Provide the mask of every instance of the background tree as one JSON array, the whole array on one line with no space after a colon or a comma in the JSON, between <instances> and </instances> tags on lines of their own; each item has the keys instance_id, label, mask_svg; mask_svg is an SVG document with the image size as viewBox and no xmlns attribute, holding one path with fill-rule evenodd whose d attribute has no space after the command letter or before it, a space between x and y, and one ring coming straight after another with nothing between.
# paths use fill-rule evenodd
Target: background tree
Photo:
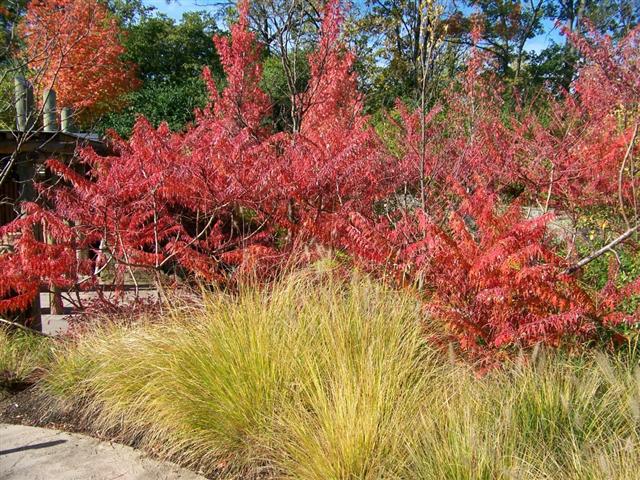
<instances>
[{"instance_id":1,"label":"background tree","mask_svg":"<svg viewBox=\"0 0 640 480\"><path fill-rule=\"evenodd\" d=\"M364 10L354 22L352 29L359 32L358 37L365 37L358 42L367 46L372 59L366 59L372 70L364 73L370 108L392 107L396 99L400 98L417 103L420 96L422 65L429 65L429 84L425 87L434 94L442 87L441 76L445 71L452 74L462 49L457 44L441 42L451 32L449 23L455 11L445 2L432 1L428 2L409 0L369 0ZM427 51L429 59L424 62ZM429 31L429 37L423 34Z\"/></svg>"},{"instance_id":2,"label":"background tree","mask_svg":"<svg viewBox=\"0 0 640 480\"><path fill-rule=\"evenodd\" d=\"M117 20L109 11L106 4L97 0L35 0L24 2L16 1L3 5L2 58L0 65L0 86L3 94L0 100L0 120L4 127L14 131L18 147L43 125L38 121L41 113L43 93L51 88L57 91L58 105L75 108L77 118L93 118L100 113L120 107L123 94L135 88L138 84L134 67L121 59L124 51L121 41L122 31ZM29 111L30 119L20 132L16 131L14 108L15 102L13 85L15 80L22 81L25 76L36 89L36 97L40 102L39 111ZM0 185L9 177L15 162L17 150L2 158L0 174Z\"/></svg>"},{"instance_id":3,"label":"background tree","mask_svg":"<svg viewBox=\"0 0 640 480\"><path fill-rule=\"evenodd\" d=\"M559 25L566 29L569 34L573 33L586 34L589 28L593 28L598 32L612 35L614 39L619 39L626 35L638 22L640 18L640 2L633 0L607 0L603 1L583 0L549 0L546 14L549 21L557 21ZM534 86L539 87L544 84L550 85L552 89L557 90L567 89L574 78L576 68L581 54L566 37L563 41L551 40L550 45L532 57L530 71Z\"/></svg>"},{"instance_id":4,"label":"background tree","mask_svg":"<svg viewBox=\"0 0 640 480\"><path fill-rule=\"evenodd\" d=\"M127 105L121 112L109 112L95 127L100 131L112 128L121 135L129 136L138 115L143 115L156 127L164 120L173 131L183 129L187 123L193 120L193 111L206 105L207 97L205 85L201 77L203 67L208 66L214 77L219 79L224 76L212 38L219 33L214 17L203 11L185 13L179 23L161 14L149 14L140 18L136 23L125 29L126 35L123 43L126 50L124 58L138 66L138 74L143 83L140 89L125 96Z\"/></svg>"},{"instance_id":5,"label":"background tree","mask_svg":"<svg viewBox=\"0 0 640 480\"><path fill-rule=\"evenodd\" d=\"M258 0L249 4L248 18L250 27L257 33L257 38L265 47L269 75L265 79L267 86L278 88L279 93L275 99L276 104L274 124L284 129L298 131L304 114L304 107L300 102L299 93L305 90L309 76L308 56L319 35L323 2L315 0Z\"/></svg>"},{"instance_id":6,"label":"background tree","mask_svg":"<svg viewBox=\"0 0 640 480\"><path fill-rule=\"evenodd\" d=\"M516 83L521 79L524 64L527 58L526 42L543 32L542 20L548 12L549 4L543 0L467 0L464 5L474 10L465 20L469 33L475 24L479 26L480 36L479 47L488 51L498 60L499 73L503 78L512 80ZM462 41L468 41L462 36Z\"/></svg>"},{"instance_id":7,"label":"background tree","mask_svg":"<svg viewBox=\"0 0 640 480\"><path fill-rule=\"evenodd\" d=\"M4 63L9 61L11 50L17 45L18 37L17 27L20 18L24 15L26 8L27 0L9 0L0 7L0 64Z\"/></svg>"},{"instance_id":8,"label":"background tree","mask_svg":"<svg viewBox=\"0 0 640 480\"><path fill-rule=\"evenodd\" d=\"M635 0L556 0L555 5L555 14L560 21L565 22L569 31L582 33L586 31L585 19L589 21L595 29L603 33L609 34L616 39L622 39L637 23L640 16L640 4Z\"/></svg>"},{"instance_id":9,"label":"background tree","mask_svg":"<svg viewBox=\"0 0 640 480\"><path fill-rule=\"evenodd\" d=\"M154 12L156 8L147 4L147 3L142 0L104 0L106 3L109 9L115 16L123 27L128 27L137 23ZM170 3L172 0L166 0L166 3Z\"/></svg>"},{"instance_id":10,"label":"background tree","mask_svg":"<svg viewBox=\"0 0 640 480\"><path fill-rule=\"evenodd\" d=\"M126 92L137 86L134 67L121 59L125 51L120 40L121 33L117 22L104 4L96 0L32 0L28 5L27 12L20 28L26 46L22 53L32 73L31 77L39 90L56 89L59 104L83 111L87 115L94 115L117 107L118 100Z\"/></svg>"},{"instance_id":11,"label":"background tree","mask_svg":"<svg viewBox=\"0 0 640 480\"><path fill-rule=\"evenodd\" d=\"M279 38L286 30L294 32L299 36L306 36L307 44L309 48L318 37L321 20L321 13L325 2L321 0L256 0L250 2L248 15L249 27L256 35L257 41L264 45L264 52L267 56L280 51ZM237 3L232 0L201 0L198 5L216 7L219 15L225 17L230 24L234 23L238 19Z\"/></svg>"},{"instance_id":12,"label":"background tree","mask_svg":"<svg viewBox=\"0 0 640 480\"><path fill-rule=\"evenodd\" d=\"M16 65L13 61L13 55L20 44L20 40L17 28L20 20L26 11L26 0L9 0L0 7L0 98L3 99L0 103L0 129L13 129L15 121L15 114L14 103L8 100L13 96L13 80L15 71L20 65Z\"/></svg>"},{"instance_id":13,"label":"background tree","mask_svg":"<svg viewBox=\"0 0 640 480\"><path fill-rule=\"evenodd\" d=\"M295 66L295 74L289 77L280 57L275 55L268 56L263 62L264 68L261 86L273 101L272 124L275 130L292 130L292 112L295 108L293 104L297 92L304 91L309 80L310 74L307 52L301 51L292 53L288 54L289 59L296 55Z\"/></svg>"},{"instance_id":14,"label":"background tree","mask_svg":"<svg viewBox=\"0 0 640 480\"><path fill-rule=\"evenodd\" d=\"M275 94L274 99L275 103L273 123L277 128L295 131L299 130L304 108L300 103L299 93L303 91L309 78L308 56L319 37L322 11L326 2L319 0L255 0L248 5L248 16L249 28L256 33L256 38L264 47L264 55L268 66L265 87ZM235 13L235 2L204 1L206 5L216 5L233 20Z\"/></svg>"}]
</instances>

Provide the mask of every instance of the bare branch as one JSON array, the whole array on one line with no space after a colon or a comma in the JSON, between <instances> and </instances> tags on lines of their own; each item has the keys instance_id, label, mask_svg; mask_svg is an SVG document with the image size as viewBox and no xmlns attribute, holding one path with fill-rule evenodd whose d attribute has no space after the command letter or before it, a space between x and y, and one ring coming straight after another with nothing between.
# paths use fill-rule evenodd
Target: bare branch
<instances>
[{"instance_id":1,"label":"bare branch","mask_svg":"<svg viewBox=\"0 0 640 480\"><path fill-rule=\"evenodd\" d=\"M621 235L600 249L594 252L581 260L567 269L565 272L570 274L580 269L592 261L598 258L608 251L612 250L614 247L630 237L640 228L640 224L635 225L637 226L631 228Z\"/></svg>"}]
</instances>

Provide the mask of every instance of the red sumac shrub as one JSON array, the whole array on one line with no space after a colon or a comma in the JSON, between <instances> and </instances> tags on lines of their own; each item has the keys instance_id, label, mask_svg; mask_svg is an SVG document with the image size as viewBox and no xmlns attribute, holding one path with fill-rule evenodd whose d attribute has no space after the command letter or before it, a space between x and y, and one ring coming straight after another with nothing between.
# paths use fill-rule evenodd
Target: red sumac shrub
<instances>
[{"instance_id":1,"label":"red sumac shrub","mask_svg":"<svg viewBox=\"0 0 640 480\"><path fill-rule=\"evenodd\" d=\"M402 283L411 283L420 287L428 314L436 320L444 322L451 335L467 353L483 356L507 347L528 347L540 342L550 345L560 345L564 342L593 338L599 326L632 321L632 316L619 310L620 301L637 288L637 284L618 290L611 284L594 300L566 270L567 262L555 253L546 229L553 216L547 215L525 219L517 202L500 212L496 195L481 187L470 195L458 188L462 201L444 226L437 225L424 211L402 212L393 224L381 222L375 224L354 216L350 230L351 248L368 266L377 270L389 268Z\"/></svg>"}]
</instances>

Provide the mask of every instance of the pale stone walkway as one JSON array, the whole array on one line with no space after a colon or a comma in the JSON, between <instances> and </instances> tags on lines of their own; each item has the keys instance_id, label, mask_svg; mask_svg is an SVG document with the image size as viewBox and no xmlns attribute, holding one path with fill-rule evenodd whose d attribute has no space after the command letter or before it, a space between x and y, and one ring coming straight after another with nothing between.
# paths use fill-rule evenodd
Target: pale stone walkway
<instances>
[{"instance_id":1,"label":"pale stone walkway","mask_svg":"<svg viewBox=\"0 0 640 480\"><path fill-rule=\"evenodd\" d=\"M204 480L204 477L178 467L170 463L159 462L148 458L130 447L100 441L86 436L39 428L15 425L0 424L0 480Z\"/></svg>"}]
</instances>

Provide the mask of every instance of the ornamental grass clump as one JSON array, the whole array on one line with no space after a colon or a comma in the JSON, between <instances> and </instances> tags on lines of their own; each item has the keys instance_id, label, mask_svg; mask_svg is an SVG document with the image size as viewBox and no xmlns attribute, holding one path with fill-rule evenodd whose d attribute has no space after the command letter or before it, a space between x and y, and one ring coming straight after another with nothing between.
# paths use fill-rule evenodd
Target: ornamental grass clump
<instances>
[{"instance_id":1,"label":"ornamental grass clump","mask_svg":"<svg viewBox=\"0 0 640 480\"><path fill-rule=\"evenodd\" d=\"M301 478L375 478L398 473L406 436L413 430L410 419L415 417L424 383L430 376L425 369L435 356L421 340L419 302L358 276L346 281L308 272L298 274L267 290L246 288L236 296L218 292L206 294L200 307L177 309L167 318L127 326L103 325L94 329L60 351L43 387L47 393L68 407L77 408L94 427L195 468L235 476L270 475Z\"/></svg>"},{"instance_id":2,"label":"ornamental grass clump","mask_svg":"<svg viewBox=\"0 0 640 480\"><path fill-rule=\"evenodd\" d=\"M159 455L221 478L370 479L633 479L640 468L640 377L637 348L620 357L598 353L566 354L538 349L480 375L475 367L431 348L427 340L430 329L419 302L406 292L394 291L356 272L346 279L326 267L296 273L269 287L243 286L238 293L205 292L201 306L176 307L166 316L128 325L102 324L60 348L42 386L46 394L82 415L97 429Z\"/></svg>"},{"instance_id":3,"label":"ornamental grass clump","mask_svg":"<svg viewBox=\"0 0 640 480\"><path fill-rule=\"evenodd\" d=\"M22 387L31 382L41 373L50 360L52 353L53 341L48 337L20 329L12 329L0 325L0 398L4 391Z\"/></svg>"},{"instance_id":4,"label":"ornamental grass clump","mask_svg":"<svg viewBox=\"0 0 640 480\"><path fill-rule=\"evenodd\" d=\"M412 446L410 455L413 472L408 478L431 479L597 479L636 479L640 461L640 372L637 355L622 359L599 354L570 359L555 353L525 358L479 378L473 371L457 367L442 372L438 383L439 387L426 394L423 401L428 407L420 415L418 442Z\"/></svg>"}]
</instances>

